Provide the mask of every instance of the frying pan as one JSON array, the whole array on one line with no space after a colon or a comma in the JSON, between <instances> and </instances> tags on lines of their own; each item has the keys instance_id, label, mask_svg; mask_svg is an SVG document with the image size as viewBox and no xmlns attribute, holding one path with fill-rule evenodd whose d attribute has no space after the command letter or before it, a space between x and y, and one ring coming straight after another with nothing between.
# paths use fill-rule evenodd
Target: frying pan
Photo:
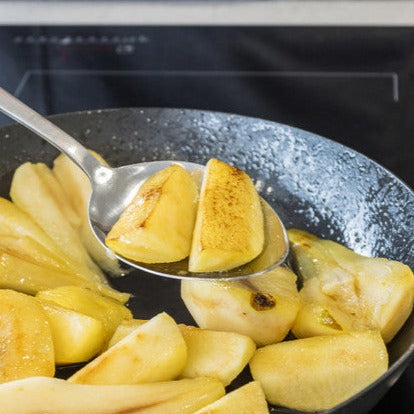
<instances>
[{"instance_id":1,"label":"frying pan","mask_svg":"<svg viewBox=\"0 0 414 414\"><path fill-rule=\"evenodd\" d=\"M100 153L114 166L144 161L168 159L189 161L204 164L212 157L217 157L246 171L256 182L260 193L278 212L288 228L294 226L342 243L362 254L385 257L401 261L414 268L414 193L403 183L389 172L368 158L335 142L307 132L265 120L221 113L179 109L136 108L81 112L53 116L52 121L89 147ZM124 278L112 279L112 285L121 290L131 292L130 307L136 318L149 318L162 311L166 311L181 323L194 323L179 296L179 281L153 276L135 270ZM390 369L372 385L342 404L325 412L330 413L365 413L375 405L395 382L409 364L414 353L414 314L389 345ZM51 163L57 155L56 150L21 126L13 125L0 129L0 195L7 197L13 172L17 166L26 161ZM69 376L75 367L60 369L58 376ZM246 369L237 385L250 380ZM272 407L272 412L297 412L291 410Z\"/></svg>"}]
</instances>

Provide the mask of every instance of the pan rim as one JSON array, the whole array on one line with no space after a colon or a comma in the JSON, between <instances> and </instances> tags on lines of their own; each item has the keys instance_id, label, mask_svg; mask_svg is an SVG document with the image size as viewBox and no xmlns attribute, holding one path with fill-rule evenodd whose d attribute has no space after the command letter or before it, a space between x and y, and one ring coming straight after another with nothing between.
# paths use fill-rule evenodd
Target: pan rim
<instances>
[{"instance_id":1,"label":"pan rim","mask_svg":"<svg viewBox=\"0 0 414 414\"><path fill-rule=\"evenodd\" d=\"M86 114L90 115L104 113L109 113L126 110L131 111L179 111L212 114L224 116L255 120L264 122L276 125L280 127L299 132L301 134L305 134L320 138L339 148L352 152L372 163L377 167L383 170L398 181L401 184L414 196L414 187L412 187L395 173L375 160L357 150L352 148L333 139L308 130L264 118L241 114L222 111L208 110L195 108L177 107L159 107L155 106L141 107L125 106L127 107L115 107L99 109L99 108L72 111L45 115L46 118L51 120L63 117L77 115L82 115ZM0 133L3 128L9 128L20 124L12 122L7 124L0 126Z\"/></svg>"}]
</instances>

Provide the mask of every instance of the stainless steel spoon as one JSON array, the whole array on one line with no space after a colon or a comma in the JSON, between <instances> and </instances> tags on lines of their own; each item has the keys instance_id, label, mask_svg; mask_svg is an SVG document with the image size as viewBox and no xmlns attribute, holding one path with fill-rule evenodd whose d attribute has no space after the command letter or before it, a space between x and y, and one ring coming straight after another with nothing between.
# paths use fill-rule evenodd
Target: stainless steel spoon
<instances>
[{"instance_id":1,"label":"stainless steel spoon","mask_svg":"<svg viewBox=\"0 0 414 414\"><path fill-rule=\"evenodd\" d=\"M110 168L103 165L84 147L72 137L0 87L0 110L47 141L69 157L87 174L91 183L92 191L89 204L89 221L95 235L105 248L105 236L117 220L122 212L131 201L142 183L153 174L173 164L179 164L188 171L197 170L203 172L205 167L195 163L179 161L158 161L142 163L114 168ZM157 275L175 278L214 279L225 279L244 278L262 274L282 264L288 255L289 245L285 228L279 217L269 205L262 199L262 205L265 222L265 244L262 253L252 261L240 267L225 272L203 273L192 273L188 271L188 259L173 263L150 264L134 262L117 255L121 261L131 266Z\"/></svg>"}]
</instances>

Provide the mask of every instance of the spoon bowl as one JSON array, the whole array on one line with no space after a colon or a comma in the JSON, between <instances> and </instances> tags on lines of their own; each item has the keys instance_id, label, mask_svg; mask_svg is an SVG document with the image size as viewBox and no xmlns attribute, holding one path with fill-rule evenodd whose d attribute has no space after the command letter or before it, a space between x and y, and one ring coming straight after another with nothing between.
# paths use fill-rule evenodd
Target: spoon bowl
<instances>
[{"instance_id":1,"label":"spoon bowl","mask_svg":"<svg viewBox=\"0 0 414 414\"><path fill-rule=\"evenodd\" d=\"M173 164L179 164L188 171L197 171L204 172L205 167L199 164L182 161L156 161L136 164L114 168L108 167L102 164L84 147L77 141L65 132L0 87L0 110L47 141L69 157L86 173L90 181L92 190L89 205L89 221L95 235L106 249L105 237L123 211L131 201L144 181L157 172ZM117 254L118 259L131 266L161 276L176 278L218 279L223 280L256 276L267 272L283 263L288 255L289 247L286 230L278 215L265 201L261 199L264 217L265 235L264 247L260 255L250 262L242 266L222 272L200 273L188 272L188 259L177 262L150 264L131 261Z\"/></svg>"}]
</instances>

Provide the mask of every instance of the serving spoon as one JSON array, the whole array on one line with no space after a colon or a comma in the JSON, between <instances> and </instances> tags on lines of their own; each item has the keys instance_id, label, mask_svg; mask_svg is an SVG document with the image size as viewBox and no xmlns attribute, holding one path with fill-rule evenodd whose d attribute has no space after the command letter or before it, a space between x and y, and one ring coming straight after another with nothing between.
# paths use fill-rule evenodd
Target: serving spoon
<instances>
[{"instance_id":1,"label":"serving spoon","mask_svg":"<svg viewBox=\"0 0 414 414\"><path fill-rule=\"evenodd\" d=\"M181 161L159 161L147 162L114 168L110 168L100 163L88 150L72 137L9 93L0 87L0 110L44 139L65 154L81 168L89 178L92 190L90 198L88 215L90 224L93 232L102 245L107 249L105 242L106 235L118 219L122 212L132 200L142 183L153 174L173 164L178 164L190 172L197 171L204 172L205 167L199 164ZM129 260L115 253L119 260L131 266L157 275L174 278L211 279L218 279L223 280L244 278L260 275L282 264L288 256L289 246L286 230L280 218L267 202L261 199L264 221L265 238L264 247L260 255L250 262L242 266L222 272L200 273L188 272L188 259L172 263L166 263L148 264Z\"/></svg>"}]
</instances>

